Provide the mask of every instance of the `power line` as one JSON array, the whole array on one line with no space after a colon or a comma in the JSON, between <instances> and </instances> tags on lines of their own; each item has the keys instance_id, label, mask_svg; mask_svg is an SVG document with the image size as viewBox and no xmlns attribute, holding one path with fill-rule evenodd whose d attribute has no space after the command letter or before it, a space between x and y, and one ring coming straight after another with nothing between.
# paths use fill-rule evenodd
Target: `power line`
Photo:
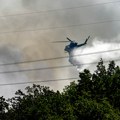
<instances>
[{"instance_id":1,"label":"power line","mask_svg":"<svg viewBox=\"0 0 120 120\"><path fill-rule=\"evenodd\" d=\"M41 14L46 13L60 11L62 11L74 9L82 8L86 7L90 7L94 6L103 5L110 4L119 3L120 1L108 1L110 2L99 3L89 4L87 5L83 5L75 7L65 8L57 9L42 11L37 11L26 13L13 14L0 16L1 17L7 17L16 16L20 16L21 14L21 16L29 14L38 14L43 13Z\"/></svg>"},{"instance_id":2,"label":"power line","mask_svg":"<svg viewBox=\"0 0 120 120\"><path fill-rule=\"evenodd\" d=\"M0 66L14 65L19 64L31 63L38 62L46 61L50 60L54 60L67 58L70 56L63 56L61 57L50 58L44 59L40 59L27 61L24 61L11 63L0 64ZM90 53L80 54L72 56L70 57L84 56L89 55L102 53L111 52L119 51L120 49L113 49L111 50L103 51L99 51Z\"/></svg>"},{"instance_id":3,"label":"power line","mask_svg":"<svg viewBox=\"0 0 120 120\"><path fill-rule=\"evenodd\" d=\"M5 86L12 85L16 85L27 84L34 83L47 82L54 82L63 81L70 80L79 79L77 78L65 78L63 79L59 79L51 80L37 81L24 82L10 83L5 84L7 83L1 84L0 85L1 86ZM86 63L89 64L96 64L98 62L93 62L95 63ZM116 59L118 60L113 60L116 61L120 61L120 59ZM106 62L110 62L108 61L104 61L104 63ZM87 64L83 64L81 65L85 65Z\"/></svg>"},{"instance_id":4,"label":"power line","mask_svg":"<svg viewBox=\"0 0 120 120\"><path fill-rule=\"evenodd\" d=\"M28 69L18 70L10 71L6 71L0 72L0 74L5 74L12 73L25 72L36 71L45 70L52 69L65 68L72 67L72 65L66 65L64 66L56 66L43 68L38 68Z\"/></svg>"},{"instance_id":5,"label":"power line","mask_svg":"<svg viewBox=\"0 0 120 120\"><path fill-rule=\"evenodd\" d=\"M15 83L14 83L0 84L0 86L16 85L25 84L35 83L46 82L54 82L63 81L70 80L79 79L77 78L63 78L65 79L60 79L48 80L40 81L36 81L22 82L17 83L19 82ZM95 62L93 63L81 64L84 65L91 64L95 64L99 62ZM116 61L120 61L120 59L116 59L118 60L113 60ZM106 62L110 62L108 61L104 61L104 63Z\"/></svg>"},{"instance_id":6,"label":"power line","mask_svg":"<svg viewBox=\"0 0 120 120\"><path fill-rule=\"evenodd\" d=\"M17 73L24 72L37 71L45 70L52 69L59 69L64 68L73 67L73 65L65 65L63 66L56 66L43 68L39 68L25 69L21 70L7 71L1 71L0 74L4 74ZM92 63L88 63L80 64L76 64L76 66L89 65L93 64L97 64L99 62L94 62ZM115 59L117 60L113 60L116 61L120 61L120 59ZM110 60L108 61L104 61L104 63L109 62L110 62Z\"/></svg>"},{"instance_id":7,"label":"power line","mask_svg":"<svg viewBox=\"0 0 120 120\"><path fill-rule=\"evenodd\" d=\"M70 80L79 79L77 78L66 78L62 79L59 79L51 80L37 81L23 82L18 82L20 83L16 82L18 83L14 83L0 84L0 86L14 85L27 84L34 83L47 82L54 82L63 81ZM94 64L98 63L99 62L95 62L91 63L81 64L81 65ZM116 59L118 60L113 60L116 61L120 61L120 59ZM111 62L109 61L104 61L104 63L107 62ZM63 67L63 66L62 65L62 67ZM66 65L66 67L67 67L67 66Z\"/></svg>"},{"instance_id":8,"label":"power line","mask_svg":"<svg viewBox=\"0 0 120 120\"><path fill-rule=\"evenodd\" d=\"M120 19L115 19L117 20L109 20L94 22L89 23L77 24L73 25L63 26L59 27L61 26L54 27L50 27L46 28L48 27L44 28L42 28L27 30L22 30L14 31L10 31L0 32L0 34L14 33L27 32L40 31L50 30L61 29L71 28L75 27L84 26L93 25L107 23L116 22L120 22Z\"/></svg>"},{"instance_id":9,"label":"power line","mask_svg":"<svg viewBox=\"0 0 120 120\"><path fill-rule=\"evenodd\" d=\"M36 83L49 82L54 82L63 81L70 80L79 79L77 78L64 78L66 79L61 79L47 80L41 81L37 81L23 82L18 82L20 83L16 82L18 83L14 83L0 84L0 86L2 86L15 85L25 84Z\"/></svg>"}]
</instances>

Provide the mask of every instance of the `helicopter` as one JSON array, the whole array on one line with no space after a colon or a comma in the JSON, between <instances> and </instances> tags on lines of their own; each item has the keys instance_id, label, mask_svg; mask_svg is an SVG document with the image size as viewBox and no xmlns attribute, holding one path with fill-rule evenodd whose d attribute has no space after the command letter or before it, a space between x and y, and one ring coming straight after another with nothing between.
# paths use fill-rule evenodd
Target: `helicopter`
<instances>
[{"instance_id":1,"label":"helicopter","mask_svg":"<svg viewBox=\"0 0 120 120\"><path fill-rule=\"evenodd\" d=\"M70 44L64 47L66 48L64 50L70 54L74 49L81 47L87 44L87 42L90 37L89 35L88 38L86 38L85 42L81 44L79 44L76 42L72 40L67 37L67 40L69 41L55 41L58 42L70 42Z\"/></svg>"}]
</instances>

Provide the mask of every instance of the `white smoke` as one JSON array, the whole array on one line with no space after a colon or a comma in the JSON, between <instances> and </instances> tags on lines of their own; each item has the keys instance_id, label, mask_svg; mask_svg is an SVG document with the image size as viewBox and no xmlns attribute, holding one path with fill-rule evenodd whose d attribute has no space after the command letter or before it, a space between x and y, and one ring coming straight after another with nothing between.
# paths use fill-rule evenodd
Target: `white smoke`
<instances>
[{"instance_id":1,"label":"white smoke","mask_svg":"<svg viewBox=\"0 0 120 120\"><path fill-rule=\"evenodd\" d=\"M75 49L69 56L69 62L75 66L76 66L79 71L80 71L90 66L92 64L88 64L91 63L98 62L100 59L101 58L105 61L117 60L120 56L120 50L116 50L119 49L120 49L120 43L108 42L104 42L100 40L99 41L96 37L96 39L94 39L91 46L87 47L88 46L81 48L83 47ZM103 51L109 51L107 52L101 52ZM97 53L95 54L90 54L92 53ZM116 51L111 51L111 50L115 50Z\"/></svg>"}]
</instances>

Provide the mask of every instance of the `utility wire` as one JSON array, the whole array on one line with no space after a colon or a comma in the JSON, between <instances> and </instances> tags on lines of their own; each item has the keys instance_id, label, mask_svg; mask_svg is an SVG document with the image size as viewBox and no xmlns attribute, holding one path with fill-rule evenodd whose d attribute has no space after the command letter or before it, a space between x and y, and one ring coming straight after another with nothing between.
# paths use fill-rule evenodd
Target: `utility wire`
<instances>
[{"instance_id":1,"label":"utility wire","mask_svg":"<svg viewBox=\"0 0 120 120\"><path fill-rule=\"evenodd\" d=\"M0 64L0 66L14 65L19 64L31 63L38 62L46 61L53 60L62 59L70 57L68 56L63 56L61 57L50 58L44 59L40 59L27 61L16 62L12 63L8 63ZM100 51L89 53L81 54L70 56L71 57L83 56L95 54L103 53L112 52L119 51L120 49L113 49L111 50L104 51Z\"/></svg>"},{"instance_id":2,"label":"utility wire","mask_svg":"<svg viewBox=\"0 0 120 120\"><path fill-rule=\"evenodd\" d=\"M61 79L47 80L41 81L37 81L23 82L18 82L20 83L16 82L18 83L14 83L0 84L0 86L2 86L15 85L25 84L36 83L49 82L54 82L63 81L70 80L79 79L77 78L64 78L66 79Z\"/></svg>"},{"instance_id":3,"label":"utility wire","mask_svg":"<svg viewBox=\"0 0 120 120\"><path fill-rule=\"evenodd\" d=\"M4 86L13 85L18 85L25 84L36 83L49 82L56 82L61 81L72 80L79 79L77 78L63 78L65 79L60 79L48 80L40 81L36 81L24 82L10 83L5 84L7 83L4 84L0 84L0 86ZM90 64L96 64L98 62L93 62L95 63L87 63ZM116 59L118 60L113 60L116 61L120 61L120 59ZM110 62L108 61L104 61L104 63L106 62ZM81 64L84 65L88 65L86 64Z\"/></svg>"},{"instance_id":4,"label":"utility wire","mask_svg":"<svg viewBox=\"0 0 120 120\"><path fill-rule=\"evenodd\" d=\"M43 11L36 11L25 13L14 14L6 15L1 16L3 15L0 16L1 17L7 17L16 16L20 16L21 14L21 16L25 15L29 14L27 15L32 14L38 14L43 13L41 14L46 13L60 11L62 11L74 9L82 8L86 7L90 7L94 6L103 5L110 4L119 3L120 1L108 1L110 2L98 3L91 4L85 5L83 5L75 7L65 8L56 9Z\"/></svg>"},{"instance_id":5,"label":"utility wire","mask_svg":"<svg viewBox=\"0 0 120 120\"><path fill-rule=\"evenodd\" d=\"M65 68L72 67L72 65L67 65L63 66L55 66L51 67L39 68L26 69L20 70L8 71L4 71L2 72L1 70L0 74L4 74L13 73L23 72L27 72L30 71L28 72L32 71L36 71L45 70L52 69Z\"/></svg>"},{"instance_id":6,"label":"utility wire","mask_svg":"<svg viewBox=\"0 0 120 120\"><path fill-rule=\"evenodd\" d=\"M37 71L45 70L52 69L59 69L64 68L73 67L73 65L65 65L63 66L56 66L43 68L38 68L26 69L20 70L6 71L1 71L0 74L4 74L17 73L24 72ZM97 64L99 62L94 62L92 63L88 63L80 64L76 64L76 66L89 65L93 64ZM115 59L117 60L113 60L116 61L120 61L120 59ZM110 62L110 60L108 61L104 61L104 63L109 62Z\"/></svg>"},{"instance_id":7,"label":"utility wire","mask_svg":"<svg viewBox=\"0 0 120 120\"><path fill-rule=\"evenodd\" d=\"M18 83L14 83L0 84L0 86L16 85L25 84L35 83L46 82L54 82L63 81L70 80L79 79L77 78L66 78L62 79L59 79L51 80L37 81L23 82L18 82L20 83L16 82ZM99 63L97 62L93 62L95 63L91 63L81 64L81 65L94 64ZM116 59L118 60L113 60L116 61L120 61L120 59ZM108 62L110 61L104 61L104 63ZM67 66L66 65L66 67L67 67Z\"/></svg>"},{"instance_id":8,"label":"utility wire","mask_svg":"<svg viewBox=\"0 0 120 120\"><path fill-rule=\"evenodd\" d=\"M42 28L27 30L21 30L11 31L7 31L3 32L5 31L1 32L0 33L1 34L14 33L27 32L40 31L50 30L61 29L71 28L76 27L84 26L93 25L107 23L116 22L120 22L120 19L115 19L117 20L108 20L95 22L87 23L79 24L64 26L59 27L61 26L54 27L50 27Z\"/></svg>"}]
</instances>

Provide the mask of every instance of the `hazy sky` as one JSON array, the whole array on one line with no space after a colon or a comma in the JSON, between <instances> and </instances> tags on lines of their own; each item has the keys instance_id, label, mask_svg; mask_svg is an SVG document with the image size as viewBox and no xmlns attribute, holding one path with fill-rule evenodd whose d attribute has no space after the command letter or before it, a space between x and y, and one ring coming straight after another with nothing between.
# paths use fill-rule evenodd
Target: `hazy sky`
<instances>
[{"instance_id":1,"label":"hazy sky","mask_svg":"<svg viewBox=\"0 0 120 120\"><path fill-rule=\"evenodd\" d=\"M92 52L105 50L116 49L120 48L120 33L119 35L120 28L120 2L118 2L107 0L71 0L10 0L0 0L0 60L0 64L17 62L21 61L42 59L58 57L67 55L64 51L65 43L54 44L50 42L55 41L66 40L66 36L80 43L84 42L84 41L89 34L91 37L90 41L88 41L88 45L78 50L76 54ZM78 73L76 67L69 68L65 68L48 70L28 72L7 74L0 74L0 84L5 84L15 82L19 82L40 80L57 79L61 78L78 77ZM8 66L0 66L0 71L17 70L35 68L48 67L66 65L70 65L67 59L62 59L56 60L47 61L25 64L14 65ZM100 61L99 60L101 57L108 60L115 59L119 58L119 51L111 54L100 54L96 56L92 56L82 57L79 58L80 63ZM15 86L0 86L0 97L1 95L9 97L18 89L22 89L27 85L17 85ZM65 85L69 84L69 81L59 82L48 82L41 85L49 85L53 90L62 89ZM90 66L85 66L87 67L94 68L94 65ZM109 21L114 20L114 23ZM103 22L107 20L109 22Z\"/></svg>"}]
</instances>

